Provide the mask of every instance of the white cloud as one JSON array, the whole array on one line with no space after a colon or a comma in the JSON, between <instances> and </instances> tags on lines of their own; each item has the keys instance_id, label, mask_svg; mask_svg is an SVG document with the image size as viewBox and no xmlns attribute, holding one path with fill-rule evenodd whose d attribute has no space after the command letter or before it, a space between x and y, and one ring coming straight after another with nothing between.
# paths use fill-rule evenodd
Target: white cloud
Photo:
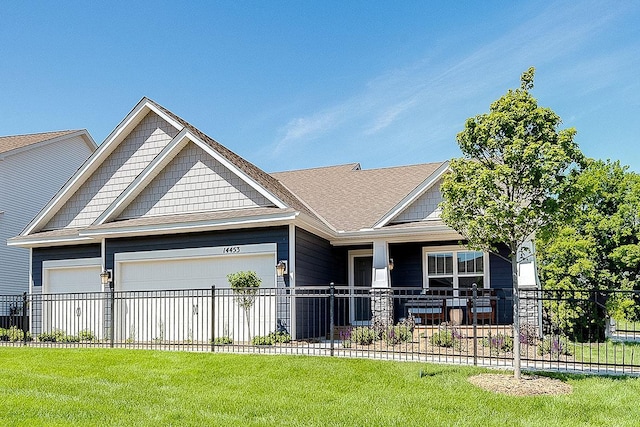
<instances>
[{"instance_id":1,"label":"white cloud","mask_svg":"<svg viewBox=\"0 0 640 427\"><path fill-rule=\"evenodd\" d=\"M393 69L364 83L362 92L316 112L292 118L282 127L275 152L294 146L301 148L320 140L346 151L347 144L373 144L376 137L386 144L391 137L395 140L394 144L403 144L406 152L416 151L416 147L425 145L425 140L448 139L455 145L455 127L459 129L466 117L486 111L489 103L505 92L510 87L518 87L520 73L532 65L548 74L544 77L535 79L550 82L569 77L564 70L572 70L572 84L593 88L607 84L602 81L595 83L594 67L603 70L615 70L622 58L632 62L629 52L587 57L582 57L581 53L625 13L624 8L615 8L599 3L555 3L490 42L479 41L479 47L462 57L429 57L404 67ZM555 91L563 90L556 82ZM603 76L605 80L616 77ZM589 71L578 72L582 68Z\"/></svg>"}]
</instances>

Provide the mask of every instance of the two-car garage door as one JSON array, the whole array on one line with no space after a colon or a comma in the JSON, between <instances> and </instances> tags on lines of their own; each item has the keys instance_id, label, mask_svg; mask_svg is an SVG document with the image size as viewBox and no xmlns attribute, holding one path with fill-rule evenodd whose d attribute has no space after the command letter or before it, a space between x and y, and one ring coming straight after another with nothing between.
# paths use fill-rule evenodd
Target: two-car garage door
<instances>
[{"instance_id":1,"label":"two-car garage door","mask_svg":"<svg viewBox=\"0 0 640 427\"><path fill-rule=\"evenodd\" d=\"M247 340L244 314L234 302L227 278L227 274L249 270L255 271L262 280L261 289L275 288L276 243L122 253L115 254L114 277L116 296L114 311L116 340L135 342L160 342L199 341L206 342L212 337L211 327L215 327L213 337L226 335L236 340ZM102 288L100 284L101 259L66 261L77 263L72 266L54 262L45 263L44 292L55 294L74 292L100 292ZM103 303L79 309L74 301L56 305L56 325L42 325L46 327L54 326L74 334L90 321L77 323L70 331L69 318L89 315L92 321L92 332L96 335L103 335L103 324L94 320L109 312ZM252 334L272 332L275 327L275 296L263 290L251 311L260 315L250 317ZM216 299L211 299L211 286L216 286Z\"/></svg>"},{"instance_id":2,"label":"two-car garage door","mask_svg":"<svg viewBox=\"0 0 640 427\"><path fill-rule=\"evenodd\" d=\"M262 280L262 291L251 311L260 316L250 316L251 330L267 334L275 329L275 297L263 289L275 288L276 244L258 244L250 245L126 253L115 254L115 288L119 297L116 306L116 319L122 319L116 331L116 339L130 341L181 342L192 341L207 342L211 337L212 323L215 330L214 337L228 336L237 341L247 340L244 314L234 302L233 296L229 289L227 274L249 270L255 271ZM211 286L216 287L216 299L211 300ZM164 290L162 294L151 292L157 290Z\"/></svg>"}]
</instances>

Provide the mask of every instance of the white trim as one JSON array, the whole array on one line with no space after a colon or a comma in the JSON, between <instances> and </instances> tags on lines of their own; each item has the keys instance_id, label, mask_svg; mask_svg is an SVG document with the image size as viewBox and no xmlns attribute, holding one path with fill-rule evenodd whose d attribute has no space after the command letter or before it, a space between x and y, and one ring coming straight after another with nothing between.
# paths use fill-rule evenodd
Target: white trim
<instances>
[{"instance_id":1,"label":"white trim","mask_svg":"<svg viewBox=\"0 0 640 427\"><path fill-rule=\"evenodd\" d=\"M121 289L122 279L121 275L122 271L121 264L149 261L169 260L176 261L191 259L207 259L216 258L220 259L230 257L236 258L241 257L249 257L257 255L271 255L273 268L272 272L274 285L277 285L277 276L275 266L277 262L277 243L264 243L260 244L234 245L209 247L176 249L161 250L134 252L119 252L114 255L115 290Z\"/></svg>"},{"instance_id":2,"label":"white trim","mask_svg":"<svg viewBox=\"0 0 640 427\"><path fill-rule=\"evenodd\" d=\"M461 240L462 236L453 229L445 225L431 225L425 224L425 227L396 228L392 229L373 229L350 232L338 232L331 241L331 245L338 246L353 245L357 244L370 243L375 239L385 239L389 243L445 241L450 240Z\"/></svg>"},{"instance_id":3,"label":"white trim","mask_svg":"<svg viewBox=\"0 0 640 427\"><path fill-rule=\"evenodd\" d=\"M435 184L441 178L443 174L449 170L449 161L445 161L426 179L411 192L406 196L374 225L373 228L377 229L385 226L394 218L398 215Z\"/></svg>"},{"instance_id":4,"label":"white trim","mask_svg":"<svg viewBox=\"0 0 640 427\"><path fill-rule=\"evenodd\" d=\"M33 287L34 289L33 280L33 252L32 248L29 248L29 271L28 275L29 279L29 293L33 293Z\"/></svg>"},{"instance_id":5,"label":"white trim","mask_svg":"<svg viewBox=\"0 0 640 427\"><path fill-rule=\"evenodd\" d=\"M151 260L175 260L193 258L201 258L225 256L247 256L259 254L268 254L272 253L277 254L277 243L264 243L262 244L234 245L209 247L159 250L150 251L130 252L119 252L114 255L114 262L118 263ZM239 252L224 252L230 248L238 248ZM274 276L275 274L275 263L274 261Z\"/></svg>"},{"instance_id":6,"label":"white trim","mask_svg":"<svg viewBox=\"0 0 640 427\"><path fill-rule=\"evenodd\" d=\"M188 132L188 137L202 149L207 152L219 162L257 191L279 208L287 208L287 205L248 175L234 164L213 149L210 145L205 143L196 136Z\"/></svg>"},{"instance_id":7,"label":"white trim","mask_svg":"<svg viewBox=\"0 0 640 427\"><path fill-rule=\"evenodd\" d=\"M289 255L288 259L289 267L289 287L295 290L296 284L296 254L295 250L296 246L296 226L293 224L289 224ZM289 331L292 337L296 338L296 298L291 298L289 306L290 312L290 320Z\"/></svg>"},{"instance_id":8,"label":"white trim","mask_svg":"<svg viewBox=\"0 0 640 427\"><path fill-rule=\"evenodd\" d=\"M127 226L115 228L99 228L80 231L80 236L93 238L102 237L130 237L163 234L171 234L193 232L210 230L222 228L228 229L247 228L263 226L267 223L271 226L284 225L296 218L298 212L289 212L267 215L262 215L247 217L200 221L169 224L162 224L139 226Z\"/></svg>"},{"instance_id":9,"label":"white trim","mask_svg":"<svg viewBox=\"0 0 640 427\"><path fill-rule=\"evenodd\" d=\"M46 260L42 262L43 274L45 269L58 268L69 268L91 266L100 266L102 259L98 257L92 258L77 258L73 259L53 260Z\"/></svg>"},{"instance_id":10,"label":"white trim","mask_svg":"<svg viewBox=\"0 0 640 427\"><path fill-rule=\"evenodd\" d=\"M90 237L74 236L68 236L66 237L55 237L43 238L25 239L21 239L18 241L13 241L13 238L7 241L7 246L11 246L29 248L47 246L51 246L52 244L59 245L84 244L95 243L94 239Z\"/></svg>"},{"instance_id":11,"label":"white trim","mask_svg":"<svg viewBox=\"0 0 640 427\"><path fill-rule=\"evenodd\" d=\"M38 214L27 226L21 234L22 236L31 234L34 230L45 225L58 211L66 202L99 167L119 144L138 123L151 111L157 114L173 126L179 131L183 130L183 126L172 120L159 110L146 98L142 98L134 108L112 132L98 148L54 197Z\"/></svg>"},{"instance_id":12,"label":"white trim","mask_svg":"<svg viewBox=\"0 0 640 427\"><path fill-rule=\"evenodd\" d=\"M490 289L490 272L489 268L490 264L489 260L490 254L485 251L474 251L464 246L456 245L447 245L445 246L423 246L422 251L423 288L428 290L429 276L427 258L428 254L439 253L452 253L453 259L453 269L452 276L443 276L446 277L452 277L453 295L453 299L447 301L447 306L451 305L453 307L464 305L458 297L459 284L458 279L462 277L480 276L480 274L458 274L457 257L457 252L482 252L483 256L483 270L482 274L483 280L483 286L478 288Z\"/></svg>"},{"instance_id":13,"label":"white trim","mask_svg":"<svg viewBox=\"0 0 640 427\"><path fill-rule=\"evenodd\" d=\"M91 148L92 152L96 150L98 146L86 129L81 129L69 133L27 145L3 152L0 156L0 160L4 160L4 158L18 154L23 152L42 147L68 139L77 137L81 137L87 146Z\"/></svg>"},{"instance_id":14,"label":"white trim","mask_svg":"<svg viewBox=\"0 0 640 427\"><path fill-rule=\"evenodd\" d=\"M373 265L373 249L357 249L348 251L348 286L352 295L355 290L355 283L354 260L358 257L372 257L372 267ZM370 324L370 322L362 321L355 321L355 297L351 296L349 299L349 321L352 326L365 326ZM372 272L372 281L373 279L373 270ZM367 286L372 286L372 283Z\"/></svg>"},{"instance_id":15,"label":"white trim","mask_svg":"<svg viewBox=\"0 0 640 427\"><path fill-rule=\"evenodd\" d=\"M177 134L145 168L107 208L94 222L93 225L101 225L113 219L123 211L165 167L169 164L182 149L187 145L190 140L187 135L188 131L184 129Z\"/></svg>"}]
</instances>

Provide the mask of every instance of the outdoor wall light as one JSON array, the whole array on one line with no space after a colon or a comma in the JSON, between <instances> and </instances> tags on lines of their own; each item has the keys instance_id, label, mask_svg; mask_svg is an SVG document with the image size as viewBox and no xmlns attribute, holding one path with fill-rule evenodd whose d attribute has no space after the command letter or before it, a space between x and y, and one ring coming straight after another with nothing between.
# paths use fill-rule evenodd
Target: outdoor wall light
<instances>
[{"instance_id":1,"label":"outdoor wall light","mask_svg":"<svg viewBox=\"0 0 640 427\"><path fill-rule=\"evenodd\" d=\"M278 277L283 277L287 272L287 261L283 260L281 260L277 263L276 268L276 273Z\"/></svg>"},{"instance_id":2,"label":"outdoor wall light","mask_svg":"<svg viewBox=\"0 0 640 427\"><path fill-rule=\"evenodd\" d=\"M112 283L112 270L110 269L106 269L108 270L104 270L100 273L101 285L106 286Z\"/></svg>"},{"instance_id":3,"label":"outdoor wall light","mask_svg":"<svg viewBox=\"0 0 640 427\"><path fill-rule=\"evenodd\" d=\"M389 260L388 267L389 271L392 271L394 268L394 262L393 258L390 258Z\"/></svg>"}]
</instances>

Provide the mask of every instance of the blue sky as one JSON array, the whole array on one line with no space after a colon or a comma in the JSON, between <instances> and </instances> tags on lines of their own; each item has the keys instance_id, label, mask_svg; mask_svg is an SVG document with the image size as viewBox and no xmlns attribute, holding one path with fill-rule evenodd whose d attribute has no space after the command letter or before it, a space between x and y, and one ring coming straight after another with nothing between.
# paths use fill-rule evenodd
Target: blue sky
<instances>
[{"instance_id":1,"label":"blue sky","mask_svg":"<svg viewBox=\"0 0 640 427\"><path fill-rule=\"evenodd\" d=\"M43 2L38 4L15 1L0 2L0 136L86 127L99 144L143 96L153 99L267 172L358 162L366 169L437 161L460 156L455 138L466 118L488 111L489 104L510 89L519 86L519 75L531 65L537 68L534 93L540 104L551 108L563 118L563 127L576 127L579 146L590 157L619 160L640 173L637 126L640 116L640 2L496 2L416 2L326 1L319 2L258 1L182 2Z\"/></svg>"}]
</instances>

